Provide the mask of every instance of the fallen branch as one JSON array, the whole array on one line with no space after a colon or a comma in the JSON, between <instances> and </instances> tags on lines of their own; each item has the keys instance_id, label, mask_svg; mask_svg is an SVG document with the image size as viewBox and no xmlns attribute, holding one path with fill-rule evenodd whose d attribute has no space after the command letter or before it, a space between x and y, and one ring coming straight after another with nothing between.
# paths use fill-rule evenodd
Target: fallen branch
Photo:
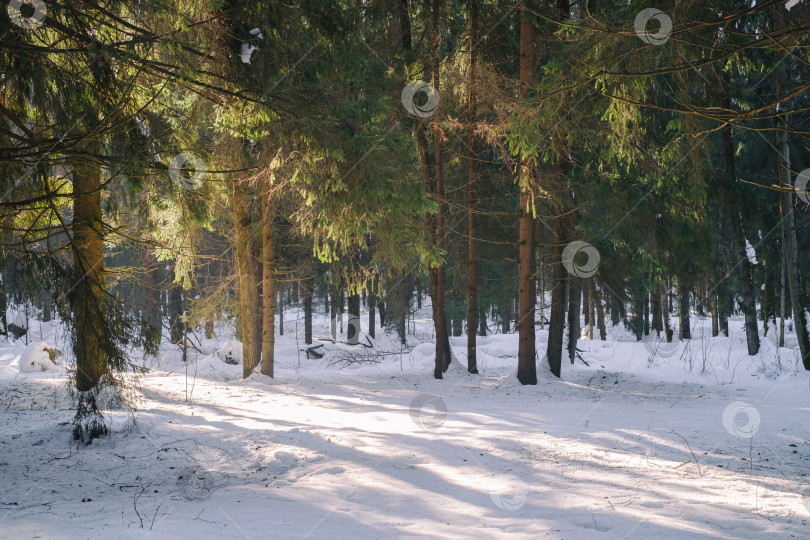
<instances>
[{"instance_id":1,"label":"fallen branch","mask_svg":"<svg viewBox=\"0 0 810 540\"><path fill-rule=\"evenodd\" d=\"M693 457L698 469L700 475L702 476L702 472L696 456L691 448L691 446L688 441L685 437L673 431L672 433L679 436L680 437L685 441L689 450Z\"/></svg>"}]
</instances>

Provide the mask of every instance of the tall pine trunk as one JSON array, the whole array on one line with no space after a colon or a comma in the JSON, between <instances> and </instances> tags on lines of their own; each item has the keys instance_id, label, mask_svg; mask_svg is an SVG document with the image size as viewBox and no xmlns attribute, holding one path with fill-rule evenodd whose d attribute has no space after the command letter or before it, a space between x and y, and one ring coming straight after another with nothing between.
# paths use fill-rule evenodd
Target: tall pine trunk
<instances>
[{"instance_id":1,"label":"tall pine trunk","mask_svg":"<svg viewBox=\"0 0 810 540\"><path fill-rule=\"evenodd\" d=\"M531 169L525 161L520 167L519 269L518 324L518 363L517 378L523 384L536 384L535 321L534 315L536 298L535 282L533 201L531 195ZM535 29L525 2L521 7L522 13L520 25L520 97L523 98L532 82L534 74L534 63Z\"/></svg>"},{"instance_id":2,"label":"tall pine trunk","mask_svg":"<svg viewBox=\"0 0 810 540\"><path fill-rule=\"evenodd\" d=\"M275 233L273 220L275 213L275 207L270 195L271 179L270 175L266 175L262 191L262 293L263 297L262 306L263 313L262 322L262 344L261 373L274 378L275 305L276 301L275 278L276 267L275 262Z\"/></svg>"},{"instance_id":3,"label":"tall pine trunk","mask_svg":"<svg viewBox=\"0 0 810 540\"><path fill-rule=\"evenodd\" d=\"M547 355L550 371L557 377L561 377L561 365L565 324L566 282L566 271L562 263L565 235L561 217L554 220L553 229L555 242L552 261L553 272L552 281L552 292L547 350Z\"/></svg>"},{"instance_id":4,"label":"tall pine trunk","mask_svg":"<svg viewBox=\"0 0 810 540\"><path fill-rule=\"evenodd\" d=\"M259 364L261 355L261 329L259 325L257 287L254 257L251 236L250 196L242 182L234 180L232 191L232 201L235 230L235 249L239 276L243 351L243 377L247 378Z\"/></svg>"},{"instance_id":5,"label":"tall pine trunk","mask_svg":"<svg viewBox=\"0 0 810 540\"><path fill-rule=\"evenodd\" d=\"M759 351L760 345L756 316L756 301L751 263L748 258L744 233L741 218L741 213L743 206L742 195L735 190L735 185L737 181L733 137L730 125L726 125L721 131L722 146L724 161L725 188L731 227L742 289L742 295L740 303L745 319L747 347L749 355L755 355ZM730 107L730 98L727 92L724 98L724 107ZM728 75L724 75L724 79L728 81Z\"/></svg>"},{"instance_id":6,"label":"tall pine trunk","mask_svg":"<svg viewBox=\"0 0 810 540\"><path fill-rule=\"evenodd\" d=\"M678 296L679 318L679 338L682 340L691 339L690 312L690 284L682 277L678 282Z\"/></svg>"},{"instance_id":7,"label":"tall pine trunk","mask_svg":"<svg viewBox=\"0 0 810 540\"><path fill-rule=\"evenodd\" d=\"M795 221L793 209L793 186L790 175L790 169L791 165L788 140L788 124L786 119L779 117L776 124L780 129L777 133L777 161L779 184L779 205L782 218L782 237L784 246L786 275L789 288L794 321L794 328L796 333L804 368L810 371L810 336L808 336L804 293L798 258L798 248ZM784 65L777 75L776 95L780 95L786 76ZM782 21L785 15L779 12L777 15Z\"/></svg>"},{"instance_id":8,"label":"tall pine trunk","mask_svg":"<svg viewBox=\"0 0 810 540\"><path fill-rule=\"evenodd\" d=\"M479 0L470 0L470 56L468 108L468 201L468 249L467 304L467 369L469 373L477 374L476 341L477 317L478 313L477 302L477 275L476 271L475 218L474 209L476 201L475 176L475 162L476 158L475 145L476 98L475 93L477 58L476 50L478 42L477 35Z\"/></svg>"},{"instance_id":9,"label":"tall pine trunk","mask_svg":"<svg viewBox=\"0 0 810 540\"><path fill-rule=\"evenodd\" d=\"M372 291L368 296L368 324L369 328L368 333L371 338L374 339L376 338L376 318L377 300L376 293Z\"/></svg>"},{"instance_id":10,"label":"tall pine trunk","mask_svg":"<svg viewBox=\"0 0 810 540\"><path fill-rule=\"evenodd\" d=\"M441 379L443 374L449 367L451 358L445 306L446 300L445 268L443 261L433 270L434 280L434 322L436 337L436 353L434 375L435 379ZM443 167L441 141L442 135L437 111L434 120L434 166L435 192L437 203L435 238L435 246L443 252L445 241L445 219L443 173ZM432 7L433 80L433 86L436 92L440 94L440 65L441 61L440 48L439 19L439 8L442 3L438 0L433 0Z\"/></svg>"},{"instance_id":11,"label":"tall pine trunk","mask_svg":"<svg viewBox=\"0 0 810 540\"><path fill-rule=\"evenodd\" d=\"M76 339L73 347L76 360L76 389L82 392L92 390L107 371L107 360L103 345L105 328L104 307L103 223L101 197L101 179L98 167L87 165L81 166L77 165L73 172L73 205L74 215L72 225L74 262L78 281L71 294Z\"/></svg>"},{"instance_id":12,"label":"tall pine trunk","mask_svg":"<svg viewBox=\"0 0 810 540\"><path fill-rule=\"evenodd\" d=\"M305 344L309 345L313 343L312 330L313 302L314 289L311 280L302 282L304 300L305 330Z\"/></svg>"},{"instance_id":13,"label":"tall pine trunk","mask_svg":"<svg viewBox=\"0 0 810 540\"><path fill-rule=\"evenodd\" d=\"M162 315L159 300L160 290L159 286L160 278L160 268L157 260L152 250L146 247L142 249L142 261L144 272L142 282L142 291L140 300L141 322L146 344L145 349L152 354L157 354L162 337Z\"/></svg>"},{"instance_id":14,"label":"tall pine trunk","mask_svg":"<svg viewBox=\"0 0 810 540\"><path fill-rule=\"evenodd\" d=\"M350 345L355 345L359 344L359 336L361 328L360 315L360 296L357 294L349 294L347 302L348 319L347 330L347 343Z\"/></svg>"},{"instance_id":15,"label":"tall pine trunk","mask_svg":"<svg viewBox=\"0 0 810 540\"><path fill-rule=\"evenodd\" d=\"M576 352L577 344L581 332L580 321L580 314L582 295L582 282L580 278L571 277L569 281L568 308L568 329L569 327L567 348L571 364L574 364Z\"/></svg>"},{"instance_id":16,"label":"tall pine trunk","mask_svg":"<svg viewBox=\"0 0 810 540\"><path fill-rule=\"evenodd\" d=\"M670 318L669 291L668 287L663 280L659 283L660 301L662 310L663 328L667 343L672 342L673 336L673 331L671 327Z\"/></svg>"},{"instance_id":17,"label":"tall pine trunk","mask_svg":"<svg viewBox=\"0 0 810 540\"><path fill-rule=\"evenodd\" d=\"M183 313L183 290L181 284L176 282L176 262L172 262L172 271L174 275L174 279L168 284L169 288L169 303L168 307L169 315L169 321L170 341L174 344L178 344L182 343L184 336L184 331L182 319Z\"/></svg>"},{"instance_id":18,"label":"tall pine trunk","mask_svg":"<svg viewBox=\"0 0 810 540\"><path fill-rule=\"evenodd\" d=\"M605 320L605 314L602 299L602 294L600 289L596 285L595 280L592 286L593 286L593 290L597 313L597 322L601 341L606 341L607 336Z\"/></svg>"}]
</instances>

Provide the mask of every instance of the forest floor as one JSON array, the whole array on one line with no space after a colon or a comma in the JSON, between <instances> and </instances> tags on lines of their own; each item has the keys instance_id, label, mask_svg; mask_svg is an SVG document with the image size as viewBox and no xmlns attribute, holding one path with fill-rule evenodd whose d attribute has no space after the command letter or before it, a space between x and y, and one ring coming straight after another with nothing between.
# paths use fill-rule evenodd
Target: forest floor
<instances>
[{"instance_id":1,"label":"forest floor","mask_svg":"<svg viewBox=\"0 0 810 540\"><path fill-rule=\"evenodd\" d=\"M233 345L223 327L216 339L197 341L186 370L176 346L165 344L158 359L145 361L150 370L134 381L137 412L118 409L106 414L114 429L111 436L79 448L71 439L70 371L59 365L49 371L20 373L26 343L0 342L0 529L7 538L83 537L88 538L382 538L386 537L604 539L767 539L810 538L810 392L792 334L785 349L775 348L772 331L756 357L747 356L740 320L731 321L731 337L710 338L706 319L693 317L694 339L671 350L635 341L622 327L611 327L609 341L580 340L583 361L564 363L562 380L552 379L541 366L538 386L520 386L515 378L517 334L479 337L480 375L470 375L455 361L443 380L433 380L429 308L416 317L406 350L379 329L375 349L324 342L326 357L306 359L301 323L296 341L294 311L287 312L287 334L277 340L275 381L259 375L241 381L241 366L223 362ZM54 324L33 324L29 338L67 349ZM465 363L465 337L453 338L454 355ZM327 319L315 321L316 338L327 341ZM543 355L547 334L538 329L538 349Z\"/></svg>"}]
</instances>

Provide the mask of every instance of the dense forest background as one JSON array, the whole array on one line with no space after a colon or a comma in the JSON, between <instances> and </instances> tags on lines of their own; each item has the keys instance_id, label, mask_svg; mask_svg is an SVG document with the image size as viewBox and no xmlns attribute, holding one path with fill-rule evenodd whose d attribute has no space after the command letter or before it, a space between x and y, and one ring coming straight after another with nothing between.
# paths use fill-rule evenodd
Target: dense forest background
<instances>
[{"instance_id":1,"label":"dense forest background","mask_svg":"<svg viewBox=\"0 0 810 540\"><path fill-rule=\"evenodd\" d=\"M794 328L805 370L810 368L806 310L810 278L808 205L810 106L810 4L794 0L638 2L372 0L364 1L10 1L0 15L0 250L0 332L8 336L24 330L6 318L7 307L23 306L44 320L60 317L71 327L79 417L77 437L94 437L104 426L94 422L97 393L131 368L133 355L154 354L164 338L188 351L195 333L212 334L219 319L235 318L245 374L274 375L274 336L284 331L283 306L301 305L305 320L304 342L312 345L312 310L330 313L332 338L372 348L376 318L405 341L411 315L429 295L436 347L433 377L442 378L451 362L449 337L467 334L467 371L477 373L476 337L491 332L519 332L518 380L536 385L538 368L564 377L563 365L576 359L578 338L605 339L605 325L623 325L653 348L691 338L689 313L710 314L713 334L728 333L728 317L743 315L749 355L758 354L761 336ZM550 331L546 350L536 350L537 327ZM371 321L359 319L363 303Z\"/></svg>"}]
</instances>

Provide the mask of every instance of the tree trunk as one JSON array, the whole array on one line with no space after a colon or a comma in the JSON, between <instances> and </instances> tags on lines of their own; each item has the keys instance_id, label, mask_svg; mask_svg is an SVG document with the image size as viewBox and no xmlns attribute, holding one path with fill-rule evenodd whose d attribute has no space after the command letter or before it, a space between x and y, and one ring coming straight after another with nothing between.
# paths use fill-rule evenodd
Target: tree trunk
<instances>
[{"instance_id":1,"label":"tree trunk","mask_svg":"<svg viewBox=\"0 0 810 540\"><path fill-rule=\"evenodd\" d=\"M479 313L478 317L479 325L479 336L483 337L487 336L488 329L487 324L487 315L485 310L483 306L479 302Z\"/></svg>"},{"instance_id":2,"label":"tree trunk","mask_svg":"<svg viewBox=\"0 0 810 540\"><path fill-rule=\"evenodd\" d=\"M73 173L74 215L72 224L74 264L78 280L71 294L76 339L73 347L76 360L76 389L82 392L92 390L107 371L107 360L103 345L107 329L104 313L103 221L101 198L101 177L97 166L77 166Z\"/></svg>"},{"instance_id":3,"label":"tree trunk","mask_svg":"<svg viewBox=\"0 0 810 540\"><path fill-rule=\"evenodd\" d=\"M240 285L240 301L242 324L243 362L243 377L247 378L259 364L261 355L261 328L258 324L258 304L256 276L251 237L250 197L244 185L237 180L233 185L232 197L235 231L235 247Z\"/></svg>"},{"instance_id":4,"label":"tree trunk","mask_svg":"<svg viewBox=\"0 0 810 540\"><path fill-rule=\"evenodd\" d=\"M520 167L519 266L518 326L519 339L517 379L523 384L537 384L535 341L535 320L534 316L536 296L535 286L534 237L534 224L531 191L531 171L528 163L522 163ZM522 16L520 26L520 98L524 96L533 80L535 33L534 24L525 3L521 6Z\"/></svg>"},{"instance_id":5,"label":"tree trunk","mask_svg":"<svg viewBox=\"0 0 810 540\"><path fill-rule=\"evenodd\" d=\"M798 250L795 221L793 209L793 185L790 175L791 160L789 150L788 133L789 129L787 119L781 116L776 119L777 129L777 157L776 161L779 184L779 204L782 217L782 237L785 255L785 266L787 281L789 288L795 330L804 368L810 371L810 336L808 336L804 291L799 267ZM776 95L781 95L786 77L786 67L782 66L777 74L776 81ZM785 25L786 14L782 12L782 8L777 8L777 27L781 28Z\"/></svg>"},{"instance_id":6,"label":"tree trunk","mask_svg":"<svg viewBox=\"0 0 810 540\"><path fill-rule=\"evenodd\" d=\"M670 320L669 292L668 287L663 280L659 283L660 301L662 308L663 328L667 343L672 342L673 335L673 331L671 327Z\"/></svg>"},{"instance_id":7,"label":"tree trunk","mask_svg":"<svg viewBox=\"0 0 810 540\"><path fill-rule=\"evenodd\" d=\"M572 277L569 281L568 312L568 340L567 347L570 363L574 365L577 343L581 333L580 320L580 315L582 291L582 283L581 279Z\"/></svg>"},{"instance_id":8,"label":"tree trunk","mask_svg":"<svg viewBox=\"0 0 810 540\"><path fill-rule=\"evenodd\" d=\"M12 243L12 231L13 223L10 217L5 217L0 222L0 334L8 338L7 304L8 300L7 279L8 275L6 271L8 262L9 252L6 246Z\"/></svg>"},{"instance_id":9,"label":"tree trunk","mask_svg":"<svg viewBox=\"0 0 810 540\"><path fill-rule=\"evenodd\" d=\"M786 305L786 269L785 258L784 241L782 244L783 249L782 251L780 291L780 316L779 339L779 347L785 347L785 327Z\"/></svg>"},{"instance_id":10,"label":"tree trunk","mask_svg":"<svg viewBox=\"0 0 810 540\"><path fill-rule=\"evenodd\" d=\"M305 329L305 344L310 345L313 343L312 330L313 302L314 284L309 280L302 283L304 299Z\"/></svg>"},{"instance_id":11,"label":"tree trunk","mask_svg":"<svg viewBox=\"0 0 810 540\"><path fill-rule=\"evenodd\" d=\"M470 57L468 107L468 209L468 254L467 297L467 369L469 373L477 374L476 341L477 317L478 313L477 302L477 287L475 230L475 218L474 209L476 202L475 175L475 162L476 158L475 145L476 99L475 94L478 40L477 35L479 4L479 0L470 0Z\"/></svg>"},{"instance_id":12,"label":"tree trunk","mask_svg":"<svg viewBox=\"0 0 810 540\"><path fill-rule=\"evenodd\" d=\"M690 314L690 285L681 277L678 284L678 291L679 295L678 299L679 315L679 338L682 340L691 339Z\"/></svg>"},{"instance_id":13,"label":"tree trunk","mask_svg":"<svg viewBox=\"0 0 810 540\"><path fill-rule=\"evenodd\" d=\"M540 303L540 324L541 330L545 330L545 323L546 319L545 312L545 292L546 288L545 283L545 263L542 248L540 252L541 256L541 260L538 266L539 282L539 290L538 294Z\"/></svg>"},{"instance_id":14,"label":"tree trunk","mask_svg":"<svg viewBox=\"0 0 810 540\"><path fill-rule=\"evenodd\" d=\"M332 342L337 344L337 310L338 284L335 277L335 272L332 272L331 301L329 304L330 309L329 314L330 318L329 323L329 332L332 336Z\"/></svg>"},{"instance_id":15,"label":"tree trunk","mask_svg":"<svg viewBox=\"0 0 810 540\"><path fill-rule=\"evenodd\" d=\"M342 279L339 283L340 287L338 291L338 303L337 307L338 313L338 322L339 330L340 334L344 334L343 315L345 308L345 292L343 288L343 284Z\"/></svg>"},{"instance_id":16,"label":"tree trunk","mask_svg":"<svg viewBox=\"0 0 810 540\"><path fill-rule=\"evenodd\" d=\"M275 236L274 223L275 207L269 193L271 188L269 175L267 175L263 188L262 199L262 278L263 282L262 291L263 296L262 307L263 311L262 326L262 350L261 373L274 378L275 308L276 299L275 280L276 265L275 260Z\"/></svg>"},{"instance_id":17,"label":"tree trunk","mask_svg":"<svg viewBox=\"0 0 810 540\"><path fill-rule=\"evenodd\" d=\"M745 318L745 324L748 355L757 355L760 346L756 313L756 299L753 281L753 274L750 262L747 255L745 239L742 228L742 224L739 212L739 205L733 204L730 210L730 219L740 274L742 293L739 304Z\"/></svg>"},{"instance_id":18,"label":"tree trunk","mask_svg":"<svg viewBox=\"0 0 810 540\"><path fill-rule=\"evenodd\" d=\"M798 264L798 252L796 230L793 209L793 194L791 189L789 148L787 140L787 132L783 131L778 134L779 149L777 161L780 189L779 194L779 205L782 218L782 237L785 250L785 266L794 320L794 328L799 346L804 368L810 371L810 337L808 337L805 304L801 276Z\"/></svg>"},{"instance_id":19,"label":"tree trunk","mask_svg":"<svg viewBox=\"0 0 810 540\"><path fill-rule=\"evenodd\" d=\"M553 268L552 285L552 292L547 350L547 358L551 372L557 377L561 377L561 364L565 326L566 280L566 271L562 263L564 234L560 218L554 220L554 246L552 264Z\"/></svg>"},{"instance_id":20,"label":"tree trunk","mask_svg":"<svg viewBox=\"0 0 810 540\"><path fill-rule=\"evenodd\" d=\"M620 304L620 300L611 293L607 295L610 303L610 314L611 322L612 326L617 326L621 321Z\"/></svg>"},{"instance_id":21,"label":"tree trunk","mask_svg":"<svg viewBox=\"0 0 810 540\"><path fill-rule=\"evenodd\" d=\"M594 292L595 288L594 281L591 277L586 281L588 292L588 307L587 311L588 315L588 338L592 340L594 339Z\"/></svg>"},{"instance_id":22,"label":"tree trunk","mask_svg":"<svg viewBox=\"0 0 810 540\"><path fill-rule=\"evenodd\" d=\"M386 314L385 301L382 299L377 299L377 307L379 315L380 321L380 328L384 327L386 323Z\"/></svg>"},{"instance_id":23,"label":"tree trunk","mask_svg":"<svg viewBox=\"0 0 810 540\"><path fill-rule=\"evenodd\" d=\"M600 340L605 341L607 337L605 321L605 314L603 305L601 292L594 281L593 286L593 290L597 313L597 318L598 328L600 336Z\"/></svg>"},{"instance_id":24,"label":"tree trunk","mask_svg":"<svg viewBox=\"0 0 810 540\"><path fill-rule=\"evenodd\" d=\"M374 339L376 338L376 329L375 331L376 321L377 298L375 292L371 292L368 296L368 323L369 329L368 333L371 338Z\"/></svg>"},{"instance_id":25,"label":"tree trunk","mask_svg":"<svg viewBox=\"0 0 810 540\"><path fill-rule=\"evenodd\" d=\"M719 305L718 296L715 292L711 292L711 313L712 337L717 337L719 334Z\"/></svg>"},{"instance_id":26,"label":"tree trunk","mask_svg":"<svg viewBox=\"0 0 810 540\"><path fill-rule=\"evenodd\" d=\"M346 341L350 345L359 345L359 336L361 328L360 319L360 296L357 294L351 294L348 297L347 305L348 317L347 331L346 329L347 337Z\"/></svg>"},{"instance_id":27,"label":"tree trunk","mask_svg":"<svg viewBox=\"0 0 810 540\"><path fill-rule=\"evenodd\" d=\"M278 294L277 309L279 321L279 335L284 335L284 289L283 285L277 285L276 290L277 288Z\"/></svg>"},{"instance_id":28,"label":"tree trunk","mask_svg":"<svg viewBox=\"0 0 810 540\"><path fill-rule=\"evenodd\" d=\"M592 305L590 301L590 297L589 282L581 282L582 300L581 312L582 314L584 327L591 327L590 312L590 308Z\"/></svg>"},{"instance_id":29,"label":"tree trunk","mask_svg":"<svg viewBox=\"0 0 810 540\"><path fill-rule=\"evenodd\" d=\"M743 207L742 194L733 191L737 182L733 136L730 125L726 125L721 131L722 146L724 159L725 195L730 216L730 221L742 289L742 297L739 303L745 317L745 323L747 346L749 355L755 355L759 350L760 345L756 317L756 302L751 264L747 255L745 238L740 215ZM723 105L727 107L730 106L730 97L726 92ZM729 76L725 75L726 81Z\"/></svg>"},{"instance_id":30,"label":"tree trunk","mask_svg":"<svg viewBox=\"0 0 810 540\"><path fill-rule=\"evenodd\" d=\"M774 286L773 271L771 267L771 261L769 257L764 279L762 307L763 327L763 333L764 337L767 337L769 329L769 322L774 313Z\"/></svg>"},{"instance_id":31,"label":"tree trunk","mask_svg":"<svg viewBox=\"0 0 810 540\"><path fill-rule=\"evenodd\" d=\"M651 324L651 328L656 332L656 336L659 337L662 329L661 305L660 298L660 283L656 281L656 285L653 291L651 301L651 315L652 319Z\"/></svg>"},{"instance_id":32,"label":"tree trunk","mask_svg":"<svg viewBox=\"0 0 810 540\"><path fill-rule=\"evenodd\" d=\"M169 283L169 319L170 341L174 344L180 344L183 340L184 333L183 324L181 319L183 314L183 292L181 284L176 282L176 275L174 280ZM173 262L172 267L173 272L176 272L174 263Z\"/></svg>"},{"instance_id":33,"label":"tree trunk","mask_svg":"<svg viewBox=\"0 0 810 540\"><path fill-rule=\"evenodd\" d=\"M144 334L147 352L156 356L162 337L162 316L159 299L160 289L160 268L157 260L152 250L145 246L142 250L142 263L144 271L142 282L141 305L140 304L142 330Z\"/></svg>"},{"instance_id":34,"label":"tree trunk","mask_svg":"<svg viewBox=\"0 0 810 540\"><path fill-rule=\"evenodd\" d=\"M649 295L645 290L643 301L643 331L644 335L650 335L650 310Z\"/></svg>"},{"instance_id":35,"label":"tree trunk","mask_svg":"<svg viewBox=\"0 0 810 540\"><path fill-rule=\"evenodd\" d=\"M417 143L419 147L423 173L428 193L433 187L437 206L433 230L428 232L433 235L434 246L443 251L445 230L444 221L444 192L442 168L441 137L441 130L438 120L438 110L433 114L437 116L434 131L434 158L432 168L424 129L417 128ZM430 289L435 336L436 340L435 351L434 377L440 379L449 366L450 360L449 334L447 324L445 306L445 275L443 261L435 268L430 269ZM437 0L432 1L432 12L433 86L436 92L440 92L440 61L439 7L442 3ZM403 47L405 44L405 36L403 36Z\"/></svg>"}]
</instances>

